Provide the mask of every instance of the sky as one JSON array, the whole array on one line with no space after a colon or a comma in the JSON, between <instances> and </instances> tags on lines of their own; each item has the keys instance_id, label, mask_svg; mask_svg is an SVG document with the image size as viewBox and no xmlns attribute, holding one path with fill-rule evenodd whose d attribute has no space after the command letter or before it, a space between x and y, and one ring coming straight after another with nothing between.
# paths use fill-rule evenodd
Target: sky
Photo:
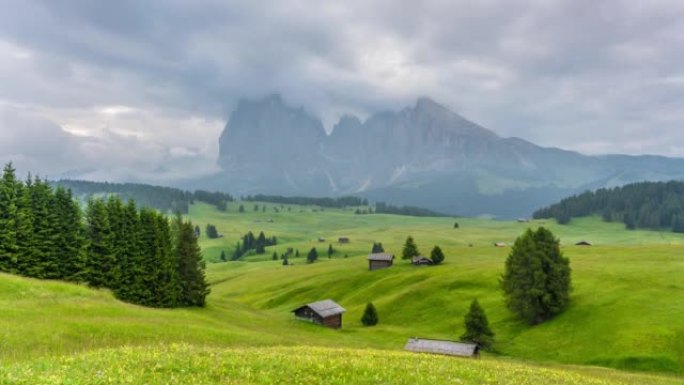
<instances>
[{"instance_id":1,"label":"sky","mask_svg":"<svg viewBox=\"0 0 684 385\"><path fill-rule=\"evenodd\" d=\"M684 2L679 0L622 1L565 0L449 1L323 1L129 0L107 1L75 0L0 0L0 135L0 162L12 160L20 172L32 171L51 178L74 176L103 180L168 181L217 171L218 138L238 100L280 93L287 102L320 117L328 129L344 114L351 113L364 117L380 110L397 110L414 104L417 98L425 95L504 137L520 137L538 144L574 150L587 154L626 153L684 157Z\"/></svg>"}]
</instances>

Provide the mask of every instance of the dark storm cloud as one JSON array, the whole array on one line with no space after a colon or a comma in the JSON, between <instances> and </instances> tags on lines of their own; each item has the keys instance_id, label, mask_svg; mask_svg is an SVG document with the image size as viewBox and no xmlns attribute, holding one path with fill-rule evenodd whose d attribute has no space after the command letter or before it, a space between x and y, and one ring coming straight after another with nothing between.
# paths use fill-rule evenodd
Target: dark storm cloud
<instances>
[{"instance_id":1,"label":"dark storm cloud","mask_svg":"<svg viewBox=\"0 0 684 385\"><path fill-rule=\"evenodd\" d=\"M684 155L683 105L684 85L684 4L678 1L427 1L423 2L369 1L328 2L292 1L227 2L223 1L26 1L0 1L0 100L6 110L19 107L69 131L92 137L105 137L102 127L111 127L113 132L133 133L140 143L150 143L164 153L192 153L210 159L215 155L215 140L237 99L279 92L288 100L324 118L328 127L343 113L367 114L380 109L396 109L412 103L417 96L430 96L470 118L506 136L519 136L542 144L593 152L618 152ZM123 106L137 113L119 114L114 106ZM150 156L150 168L164 156ZM125 155L109 151L112 160ZM0 130L18 129L4 125ZM71 139L83 142L83 135Z\"/></svg>"}]
</instances>

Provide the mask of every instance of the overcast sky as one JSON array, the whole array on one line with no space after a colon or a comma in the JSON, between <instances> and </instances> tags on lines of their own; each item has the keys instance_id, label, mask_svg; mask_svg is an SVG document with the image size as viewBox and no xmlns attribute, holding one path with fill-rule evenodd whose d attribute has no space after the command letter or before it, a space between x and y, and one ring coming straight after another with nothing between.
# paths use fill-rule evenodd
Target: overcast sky
<instances>
[{"instance_id":1,"label":"overcast sky","mask_svg":"<svg viewBox=\"0 0 684 385\"><path fill-rule=\"evenodd\" d=\"M487 1L322 1L128 0L106 1L78 0L0 0L0 161L13 160L20 170L32 170L55 178L64 172L93 178L120 180L135 178L167 180L192 173L214 171L218 137L236 100L280 92L285 100L322 118L328 128L345 112L365 116L377 110L396 109L413 104L418 96L428 96L503 136L518 136L541 145L561 147L591 154L610 153L684 155L684 0L616 1L572 0Z\"/></svg>"}]
</instances>

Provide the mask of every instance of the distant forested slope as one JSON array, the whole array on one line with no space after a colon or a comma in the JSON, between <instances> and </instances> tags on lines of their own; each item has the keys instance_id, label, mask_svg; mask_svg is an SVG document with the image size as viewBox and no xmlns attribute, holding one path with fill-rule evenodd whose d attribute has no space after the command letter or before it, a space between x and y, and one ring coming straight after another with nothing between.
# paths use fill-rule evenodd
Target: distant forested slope
<instances>
[{"instance_id":1,"label":"distant forested slope","mask_svg":"<svg viewBox=\"0 0 684 385\"><path fill-rule=\"evenodd\" d=\"M246 201L253 201L275 203L282 204L305 205L312 205L333 208L340 208L354 206L367 206L368 202L366 199L352 196L346 196L334 198L326 197L315 197L293 196L269 195L258 194L254 195L248 195L242 199Z\"/></svg>"},{"instance_id":2,"label":"distant forested slope","mask_svg":"<svg viewBox=\"0 0 684 385\"><path fill-rule=\"evenodd\" d=\"M98 182L71 180L62 180L51 183L56 186L61 186L72 191L74 196L84 200L94 196L116 195L125 201L133 198L139 206L153 208L165 212L179 212L184 214L188 213L188 207L196 200L215 205L219 210L225 210L226 204L234 199L231 195L219 192L211 192L200 190L193 192L182 190L175 188L132 183L120 183Z\"/></svg>"},{"instance_id":3,"label":"distant forested slope","mask_svg":"<svg viewBox=\"0 0 684 385\"><path fill-rule=\"evenodd\" d=\"M534 219L547 218L555 218L561 224L568 223L572 218L596 215L601 215L604 221L613 222L623 222L628 229L642 228L651 229L670 229L675 232L684 232L684 182L678 181L668 182L644 182L608 189L600 189L592 192L590 191L564 199L558 203L536 211L533 215Z\"/></svg>"}]
</instances>

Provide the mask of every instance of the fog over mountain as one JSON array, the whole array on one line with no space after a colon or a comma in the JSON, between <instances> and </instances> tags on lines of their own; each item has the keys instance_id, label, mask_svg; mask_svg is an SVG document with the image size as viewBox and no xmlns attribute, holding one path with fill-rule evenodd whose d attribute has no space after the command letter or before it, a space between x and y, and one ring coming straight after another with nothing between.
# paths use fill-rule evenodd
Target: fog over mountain
<instances>
[{"instance_id":1,"label":"fog over mountain","mask_svg":"<svg viewBox=\"0 0 684 385\"><path fill-rule=\"evenodd\" d=\"M223 171L219 174L195 183L212 188L226 189L237 194L261 193L317 196L355 194L399 204L417 205L451 214L474 215L489 214L501 217L527 216L535 209L570 194L592 188L620 185L641 180L664 180L684 178L684 159L649 156L588 156L555 148L541 147L519 138L504 138L491 131L472 122L428 98L420 98L414 105L398 111L383 111L374 114L364 121L352 115L343 116L328 136L321 121L302 108L292 108L277 94L258 100L240 101L220 137L218 163Z\"/></svg>"}]
</instances>

